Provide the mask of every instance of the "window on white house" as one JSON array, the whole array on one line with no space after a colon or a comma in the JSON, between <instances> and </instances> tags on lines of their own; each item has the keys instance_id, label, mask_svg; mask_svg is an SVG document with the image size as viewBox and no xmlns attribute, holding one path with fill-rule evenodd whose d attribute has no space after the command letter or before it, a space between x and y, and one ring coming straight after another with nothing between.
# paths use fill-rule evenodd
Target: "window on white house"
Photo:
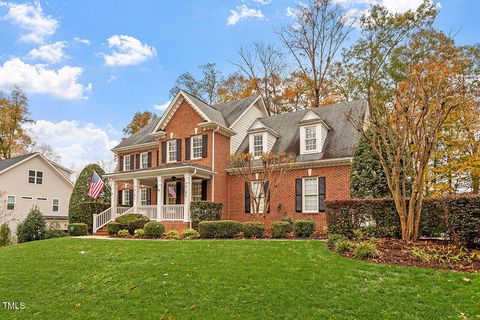
<instances>
[{"instance_id":1,"label":"window on white house","mask_svg":"<svg viewBox=\"0 0 480 320\"><path fill-rule=\"evenodd\" d=\"M177 161L177 141L175 140L171 140L167 142L168 152L168 162L173 162Z\"/></svg>"},{"instance_id":2,"label":"window on white house","mask_svg":"<svg viewBox=\"0 0 480 320\"><path fill-rule=\"evenodd\" d=\"M259 209L258 213L263 213L264 205L264 194L263 185L261 182L257 181L253 181L252 184L252 191L255 196L257 199L257 204L259 204ZM256 210L255 205L255 203L252 203L253 207L253 210L251 211L255 211Z\"/></svg>"},{"instance_id":3,"label":"window on white house","mask_svg":"<svg viewBox=\"0 0 480 320\"><path fill-rule=\"evenodd\" d=\"M311 126L309 127L305 127L305 150L308 151L313 151L317 149L317 143L316 130L316 126Z\"/></svg>"},{"instance_id":4,"label":"window on white house","mask_svg":"<svg viewBox=\"0 0 480 320\"><path fill-rule=\"evenodd\" d=\"M203 143L203 137L200 135L196 135L198 136L193 136L191 139L192 150L191 151L192 155L192 159L197 159L202 157Z\"/></svg>"},{"instance_id":5,"label":"window on white house","mask_svg":"<svg viewBox=\"0 0 480 320\"><path fill-rule=\"evenodd\" d=\"M7 196L7 210L14 210L15 208L16 200L15 196Z\"/></svg>"},{"instance_id":6,"label":"window on white house","mask_svg":"<svg viewBox=\"0 0 480 320\"><path fill-rule=\"evenodd\" d=\"M124 156L124 171L128 171L131 170L131 156L127 155L129 156Z\"/></svg>"},{"instance_id":7,"label":"window on white house","mask_svg":"<svg viewBox=\"0 0 480 320\"><path fill-rule=\"evenodd\" d=\"M140 155L141 161L140 159L141 169L149 168L148 167L148 152L143 152L145 153L141 153Z\"/></svg>"},{"instance_id":8,"label":"window on white house","mask_svg":"<svg viewBox=\"0 0 480 320\"><path fill-rule=\"evenodd\" d=\"M29 175L28 182L32 184L42 184L43 182L43 172L41 171L29 170Z\"/></svg>"},{"instance_id":9,"label":"window on white house","mask_svg":"<svg viewBox=\"0 0 480 320\"><path fill-rule=\"evenodd\" d=\"M317 176L312 178L305 178L303 182L303 193L304 197L303 202L304 206L303 208L303 212L318 212L318 180Z\"/></svg>"},{"instance_id":10,"label":"window on white house","mask_svg":"<svg viewBox=\"0 0 480 320\"><path fill-rule=\"evenodd\" d=\"M148 205L147 190L147 188L142 188L140 189L140 193L141 205L143 206Z\"/></svg>"},{"instance_id":11,"label":"window on white house","mask_svg":"<svg viewBox=\"0 0 480 320\"><path fill-rule=\"evenodd\" d=\"M202 199L202 181L200 180L193 180L192 183L192 200L195 201L201 201Z\"/></svg>"},{"instance_id":12,"label":"window on white house","mask_svg":"<svg viewBox=\"0 0 480 320\"><path fill-rule=\"evenodd\" d=\"M253 135L253 156L256 157L260 157L263 151L263 134Z\"/></svg>"},{"instance_id":13,"label":"window on white house","mask_svg":"<svg viewBox=\"0 0 480 320\"><path fill-rule=\"evenodd\" d=\"M53 212L58 212L59 210L59 199L53 199L52 202L52 206L53 208L52 207Z\"/></svg>"},{"instance_id":14,"label":"window on white house","mask_svg":"<svg viewBox=\"0 0 480 320\"><path fill-rule=\"evenodd\" d=\"M128 189L124 189L122 193L123 195L123 205L129 205L130 203L130 193Z\"/></svg>"}]
</instances>

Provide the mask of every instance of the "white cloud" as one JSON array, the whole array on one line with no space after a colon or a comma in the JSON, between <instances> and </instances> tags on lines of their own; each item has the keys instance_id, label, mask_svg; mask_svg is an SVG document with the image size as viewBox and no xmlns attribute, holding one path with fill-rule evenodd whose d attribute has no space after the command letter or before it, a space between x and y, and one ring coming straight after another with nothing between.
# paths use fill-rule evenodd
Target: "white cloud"
<instances>
[{"instance_id":1,"label":"white cloud","mask_svg":"<svg viewBox=\"0 0 480 320\"><path fill-rule=\"evenodd\" d=\"M79 83L79 79L84 70L79 67L74 67L66 65L57 70L51 69L42 64L28 64L17 58L12 58L4 63L2 67L0 64L0 89L9 90L15 85L17 85L27 92L34 93L51 94L60 98L69 100L74 99L81 99L86 98L84 94L92 90L92 84L84 85Z\"/></svg>"},{"instance_id":2,"label":"white cloud","mask_svg":"<svg viewBox=\"0 0 480 320\"><path fill-rule=\"evenodd\" d=\"M81 170L85 165L93 162L106 161L110 160L113 156L111 149L118 144L118 140L112 139L106 131L98 127L92 123L81 123L77 121L66 121L54 122L46 120L39 120L34 123L26 125L26 129L34 133L43 142L53 147L56 152L60 155L62 165L69 167L73 167L77 170ZM113 127L109 125L108 130L112 134Z\"/></svg>"},{"instance_id":3,"label":"white cloud","mask_svg":"<svg viewBox=\"0 0 480 320\"><path fill-rule=\"evenodd\" d=\"M109 80L108 78L107 83L110 83L118 79L118 77L114 75L110 75Z\"/></svg>"},{"instance_id":4,"label":"white cloud","mask_svg":"<svg viewBox=\"0 0 480 320\"><path fill-rule=\"evenodd\" d=\"M32 4L19 4L8 2L0 2L0 6L4 6L8 8L8 12L3 18L27 31L20 39L24 41L39 43L43 43L46 38L54 34L60 23L50 15L45 15L39 2L35 2Z\"/></svg>"},{"instance_id":5,"label":"white cloud","mask_svg":"<svg viewBox=\"0 0 480 320\"><path fill-rule=\"evenodd\" d=\"M265 5L270 4L272 0L252 0L255 2L261 5Z\"/></svg>"},{"instance_id":6,"label":"white cloud","mask_svg":"<svg viewBox=\"0 0 480 320\"><path fill-rule=\"evenodd\" d=\"M39 59L45 61L49 63L57 63L63 60L66 56L64 50L67 46L67 43L63 41L59 41L54 43L42 45L39 47L31 50L28 57Z\"/></svg>"},{"instance_id":7,"label":"white cloud","mask_svg":"<svg viewBox=\"0 0 480 320\"><path fill-rule=\"evenodd\" d=\"M289 6L287 6L286 11L286 15L287 17L291 17L293 18L297 16L297 11Z\"/></svg>"},{"instance_id":8,"label":"white cloud","mask_svg":"<svg viewBox=\"0 0 480 320\"><path fill-rule=\"evenodd\" d=\"M243 4L244 5L238 6L234 10L230 10L230 15L227 19L227 25L229 26L233 26L237 24L239 22L246 19L251 18L265 19L265 15L264 15L261 10L249 8L247 5Z\"/></svg>"},{"instance_id":9,"label":"white cloud","mask_svg":"<svg viewBox=\"0 0 480 320\"><path fill-rule=\"evenodd\" d=\"M114 35L107 40L109 47L113 49L111 54L103 54L106 66L126 66L138 64L152 57L156 56L156 49L152 46L146 44L142 44L138 39L127 35Z\"/></svg>"},{"instance_id":10,"label":"white cloud","mask_svg":"<svg viewBox=\"0 0 480 320\"><path fill-rule=\"evenodd\" d=\"M162 104L156 104L152 107L155 109L159 111L165 111L170 104L171 103L171 99L170 101L168 101Z\"/></svg>"},{"instance_id":11,"label":"white cloud","mask_svg":"<svg viewBox=\"0 0 480 320\"><path fill-rule=\"evenodd\" d=\"M77 37L75 37L74 40L75 43L82 44L89 46L91 43L91 41L90 40Z\"/></svg>"}]
</instances>

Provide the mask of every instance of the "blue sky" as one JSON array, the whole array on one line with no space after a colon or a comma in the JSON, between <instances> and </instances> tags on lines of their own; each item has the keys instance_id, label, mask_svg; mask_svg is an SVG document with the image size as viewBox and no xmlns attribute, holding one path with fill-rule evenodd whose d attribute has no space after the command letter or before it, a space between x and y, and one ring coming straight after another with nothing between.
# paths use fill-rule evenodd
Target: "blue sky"
<instances>
[{"instance_id":1,"label":"blue sky","mask_svg":"<svg viewBox=\"0 0 480 320\"><path fill-rule=\"evenodd\" d=\"M149 110L160 113L163 106L170 100L169 91L178 75L185 71L196 72L199 64L213 61L225 75L236 70L230 61L237 59L238 46L261 40L279 42L273 30L292 21L287 8L295 8L295 0L169 1L90 1L0 1L0 90L9 90L16 82L26 91L30 99L31 117L38 122L30 128L39 139L53 146L61 156L64 165L78 168L90 161L111 159L110 150L122 137L121 129L126 125L136 111ZM472 44L478 42L480 0L439 0L440 12L436 27L455 35L459 44ZM393 11L401 11L416 7L421 0L336 0L348 8L365 9L368 3L382 3ZM355 39L354 33L350 41Z\"/></svg>"}]
</instances>

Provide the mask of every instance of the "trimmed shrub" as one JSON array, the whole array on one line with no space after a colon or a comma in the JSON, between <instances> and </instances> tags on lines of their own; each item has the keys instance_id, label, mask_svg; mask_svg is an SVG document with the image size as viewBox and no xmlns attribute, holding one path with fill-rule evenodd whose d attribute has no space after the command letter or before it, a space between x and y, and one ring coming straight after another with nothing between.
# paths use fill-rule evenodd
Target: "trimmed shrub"
<instances>
[{"instance_id":1,"label":"trimmed shrub","mask_svg":"<svg viewBox=\"0 0 480 320\"><path fill-rule=\"evenodd\" d=\"M57 222L52 222L46 230L45 235L45 239L49 239L63 237L67 234L61 228L59 223Z\"/></svg>"},{"instance_id":2,"label":"trimmed shrub","mask_svg":"<svg viewBox=\"0 0 480 320\"><path fill-rule=\"evenodd\" d=\"M448 220L449 234L452 240L458 243L466 245L468 247L473 247L480 246L480 196L458 196L450 197L445 199L445 204L448 209Z\"/></svg>"},{"instance_id":3,"label":"trimmed shrub","mask_svg":"<svg viewBox=\"0 0 480 320\"><path fill-rule=\"evenodd\" d=\"M165 235L167 239L173 240L177 240L181 239L180 234L177 230L171 229L173 230L169 230L166 234L167 235Z\"/></svg>"},{"instance_id":4,"label":"trimmed shrub","mask_svg":"<svg viewBox=\"0 0 480 320\"><path fill-rule=\"evenodd\" d=\"M126 238L131 236L130 232L128 230L124 229L120 230L118 233L118 237Z\"/></svg>"},{"instance_id":5,"label":"trimmed shrub","mask_svg":"<svg viewBox=\"0 0 480 320\"><path fill-rule=\"evenodd\" d=\"M245 238L257 238L259 239L264 237L266 229L264 224L259 222L245 222L242 227L243 233Z\"/></svg>"},{"instance_id":6,"label":"trimmed shrub","mask_svg":"<svg viewBox=\"0 0 480 320\"><path fill-rule=\"evenodd\" d=\"M286 238L292 230L292 226L290 222L284 221L276 221L271 223L270 228L270 232L272 237L275 238Z\"/></svg>"},{"instance_id":7,"label":"trimmed shrub","mask_svg":"<svg viewBox=\"0 0 480 320\"><path fill-rule=\"evenodd\" d=\"M134 213L130 213L132 214L126 214L119 216L115 219L115 221L121 224L127 224L131 221L136 219L144 217L143 215Z\"/></svg>"},{"instance_id":8,"label":"trimmed shrub","mask_svg":"<svg viewBox=\"0 0 480 320\"><path fill-rule=\"evenodd\" d=\"M84 236L88 234L88 228L87 224L83 223L70 223L68 226L68 231L71 236Z\"/></svg>"},{"instance_id":9,"label":"trimmed shrub","mask_svg":"<svg viewBox=\"0 0 480 320\"><path fill-rule=\"evenodd\" d=\"M344 236L342 235L336 234L333 234L329 235L325 243L326 247L329 249L335 249L335 248L337 244L338 243L344 240L346 240Z\"/></svg>"},{"instance_id":10,"label":"trimmed shrub","mask_svg":"<svg viewBox=\"0 0 480 320\"><path fill-rule=\"evenodd\" d=\"M164 227L160 222L152 221L145 224L144 229L145 233L145 237L152 239L153 238L161 238L164 232Z\"/></svg>"},{"instance_id":11,"label":"trimmed shrub","mask_svg":"<svg viewBox=\"0 0 480 320\"><path fill-rule=\"evenodd\" d=\"M107 179L103 179L103 175L105 174L104 170L97 164L89 164L82 170L77 179L70 198L69 209L69 223L87 223L89 232L92 232L93 226L93 214L97 214L109 208L111 204L111 192L110 188L106 187L103 189L98 199L93 199L88 196L88 192L92 175L94 171L104 180L105 184L108 185Z\"/></svg>"},{"instance_id":12,"label":"trimmed shrub","mask_svg":"<svg viewBox=\"0 0 480 320\"><path fill-rule=\"evenodd\" d=\"M191 228L186 228L188 229L183 230L182 237L185 239L190 240L197 239L201 236L200 235L195 229Z\"/></svg>"},{"instance_id":13,"label":"trimmed shrub","mask_svg":"<svg viewBox=\"0 0 480 320\"><path fill-rule=\"evenodd\" d=\"M150 221L148 218L140 214L124 214L126 215L119 216L115 221L121 224L121 228L127 230L133 235L136 229L143 229L146 223Z\"/></svg>"},{"instance_id":14,"label":"trimmed shrub","mask_svg":"<svg viewBox=\"0 0 480 320\"><path fill-rule=\"evenodd\" d=\"M118 231L122 230L123 229L122 224L116 221L112 221L107 223L106 227L110 236L114 236L118 235Z\"/></svg>"},{"instance_id":15,"label":"trimmed shrub","mask_svg":"<svg viewBox=\"0 0 480 320\"><path fill-rule=\"evenodd\" d=\"M6 223L5 223L0 226L0 247L5 246L11 244L11 231L9 227Z\"/></svg>"},{"instance_id":16,"label":"trimmed shrub","mask_svg":"<svg viewBox=\"0 0 480 320\"><path fill-rule=\"evenodd\" d=\"M28 215L24 221L17 226L17 232L18 242L26 242L30 241L41 240L45 238L46 226L45 220L43 216L38 207L33 207Z\"/></svg>"},{"instance_id":17,"label":"trimmed shrub","mask_svg":"<svg viewBox=\"0 0 480 320\"><path fill-rule=\"evenodd\" d=\"M218 221L221 217L223 204L214 202L202 201L192 201L190 207L192 225L192 229L193 228L198 230L198 226L200 222L205 221Z\"/></svg>"},{"instance_id":18,"label":"trimmed shrub","mask_svg":"<svg viewBox=\"0 0 480 320\"><path fill-rule=\"evenodd\" d=\"M145 233L144 229L136 229L134 232L134 237L137 238L143 238L145 237Z\"/></svg>"},{"instance_id":19,"label":"trimmed shrub","mask_svg":"<svg viewBox=\"0 0 480 320\"><path fill-rule=\"evenodd\" d=\"M200 235L203 238L219 238L230 239L235 237L238 233L242 231L242 225L239 221L224 220L219 221L204 221L200 222L198 226Z\"/></svg>"},{"instance_id":20,"label":"trimmed shrub","mask_svg":"<svg viewBox=\"0 0 480 320\"><path fill-rule=\"evenodd\" d=\"M369 242L361 242L355 245L354 254L355 258L364 260L365 259L369 259L373 258L377 256L377 251L375 243Z\"/></svg>"},{"instance_id":21,"label":"trimmed shrub","mask_svg":"<svg viewBox=\"0 0 480 320\"><path fill-rule=\"evenodd\" d=\"M297 220L293 222L293 228L294 234L296 237L305 238L312 236L315 230L315 222L311 220Z\"/></svg>"},{"instance_id":22,"label":"trimmed shrub","mask_svg":"<svg viewBox=\"0 0 480 320\"><path fill-rule=\"evenodd\" d=\"M354 246L353 245L350 241L346 240L342 240L342 241L336 243L335 247L334 248L337 253L342 254L346 253L351 252Z\"/></svg>"}]
</instances>

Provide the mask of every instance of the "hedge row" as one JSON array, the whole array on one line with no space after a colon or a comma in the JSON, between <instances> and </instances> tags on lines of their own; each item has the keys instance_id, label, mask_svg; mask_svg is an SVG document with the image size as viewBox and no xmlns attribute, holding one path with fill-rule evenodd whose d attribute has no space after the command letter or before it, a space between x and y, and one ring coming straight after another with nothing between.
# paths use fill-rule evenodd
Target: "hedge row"
<instances>
[{"instance_id":1,"label":"hedge row","mask_svg":"<svg viewBox=\"0 0 480 320\"><path fill-rule=\"evenodd\" d=\"M480 241L480 196L470 195L458 195L425 200L423 204L419 230L420 236L433 237L446 235L458 243L471 245ZM400 223L393 200L389 199L352 199L346 200L326 201L326 208L328 232L332 234L340 234L352 238L354 230L365 228L378 237L401 237ZM374 228L366 228L370 224L375 224Z\"/></svg>"},{"instance_id":2,"label":"hedge row","mask_svg":"<svg viewBox=\"0 0 480 320\"><path fill-rule=\"evenodd\" d=\"M191 218L192 224L192 228L198 229L198 224L203 221L218 221L221 217L223 204L214 202L202 201L193 201L190 205Z\"/></svg>"}]
</instances>

